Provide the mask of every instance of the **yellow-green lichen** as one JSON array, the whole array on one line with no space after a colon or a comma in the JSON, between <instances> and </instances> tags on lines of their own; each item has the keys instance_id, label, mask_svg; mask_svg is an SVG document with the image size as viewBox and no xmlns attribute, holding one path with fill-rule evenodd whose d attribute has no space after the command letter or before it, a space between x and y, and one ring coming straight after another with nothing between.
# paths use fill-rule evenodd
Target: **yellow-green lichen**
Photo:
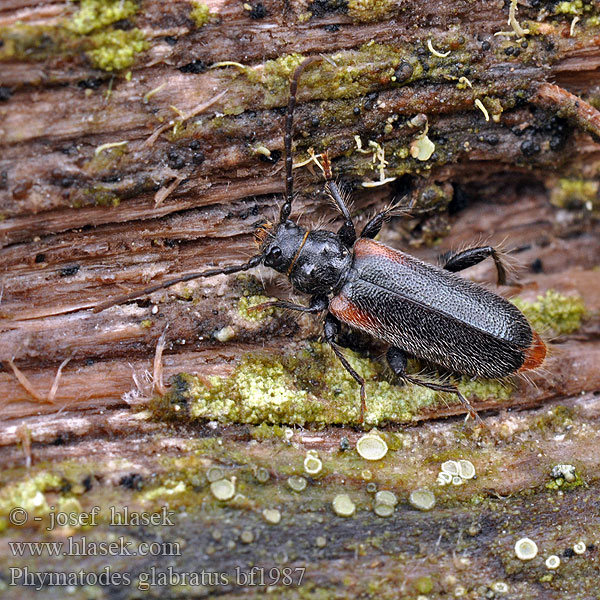
<instances>
[{"instance_id":1,"label":"yellow-green lichen","mask_svg":"<svg viewBox=\"0 0 600 600\"><path fill-rule=\"evenodd\" d=\"M0 37L4 43L0 50L0 60L15 59L32 61L37 60L44 60L51 56L85 54L95 68L110 71L120 70L131 66L137 54L146 49L148 45L140 29L117 29L112 25L134 16L138 10L138 4L133 0L82 0L77 11L70 18L51 25L32 25L19 22L0 28Z\"/></svg>"},{"instance_id":2,"label":"yellow-green lichen","mask_svg":"<svg viewBox=\"0 0 600 600\"><path fill-rule=\"evenodd\" d=\"M49 513L50 509L44 492L53 491L61 491L64 481L60 476L46 471L42 471L6 486L0 492L0 517L5 524L13 509L20 508L25 510L28 521L37 516L44 517Z\"/></svg>"},{"instance_id":3,"label":"yellow-green lichen","mask_svg":"<svg viewBox=\"0 0 600 600\"><path fill-rule=\"evenodd\" d=\"M81 0L79 9L66 24L67 29L77 34L84 35L98 29L128 18L136 14L138 7L137 3L133 0Z\"/></svg>"},{"instance_id":4,"label":"yellow-green lichen","mask_svg":"<svg viewBox=\"0 0 600 600\"><path fill-rule=\"evenodd\" d=\"M371 22L383 20L389 17L398 6L398 3L393 0L348 0L348 14L354 21L361 22Z\"/></svg>"},{"instance_id":5,"label":"yellow-green lichen","mask_svg":"<svg viewBox=\"0 0 600 600\"><path fill-rule=\"evenodd\" d=\"M195 23L198 28L200 28L210 22L213 16L210 11L209 7L207 5L200 1L193 0L191 4L193 8L190 13L190 17Z\"/></svg>"},{"instance_id":6,"label":"yellow-green lichen","mask_svg":"<svg viewBox=\"0 0 600 600\"><path fill-rule=\"evenodd\" d=\"M268 316L272 315L275 310L272 308L268 308L264 310L256 311L248 311L249 308L274 300L273 299L261 294L256 295L247 295L241 296L238 302L238 312L245 320L257 322L263 320Z\"/></svg>"},{"instance_id":7,"label":"yellow-green lichen","mask_svg":"<svg viewBox=\"0 0 600 600\"><path fill-rule=\"evenodd\" d=\"M169 394L153 401L152 408L160 419L182 418L219 420L225 422L292 424L319 423L357 423L360 411L359 388L354 380L341 365L328 346L312 342L294 354L281 356L251 356L244 359L235 369L230 378L210 377L208 381L184 374L174 377ZM397 385L388 381L389 374L383 363L360 357L357 353L345 349L345 355L352 367L366 379L367 407L366 424L373 425L388 422L410 422L416 420L422 410L433 409L440 402L458 402L452 394L441 396L430 389L411 385ZM459 388L468 396L507 398L511 389L498 382L462 381Z\"/></svg>"},{"instance_id":8,"label":"yellow-green lichen","mask_svg":"<svg viewBox=\"0 0 600 600\"><path fill-rule=\"evenodd\" d=\"M529 302L517 297L511 301L524 313L535 331L546 333L550 332L556 335L571 333L580 327L582 319L586 313L584 302L580 296L566 296L554 290L549 290L543 295L538 296L536 302Z\"/></svg>"},{"instance_id":9,"label":"yellow-green lichen","mask_svg":"<svg viewBox=\"0 0 600 600\"><path fill-rule=\"evenodd\" d=\"M592 210L599 205L598 195L600 184L597 180L574 179L566 178L560 178L557 184L552 188L550 198L551 203L560 208L578 208L583 206L590 210Z\"/></svg>"},{"instance_id":10,"label":"yellow-green lichen","mask_svg":"<svg viewBox=\"0 0 600 600\"><path fill-rule=\"evenodd\" d=\"M582 0L574 0L570 1L562 1L558 3L555 9L556 14L561 14L580 15L583 11L584 5Z\"/></svg>"},{"instance_id":11,"label":"yellow-green lichen","mask_svg":"<svg viewBox=\"0 0 600 600\"><path fill-rule=\"evenodd\" d=\"M121 70L130 67L133 63L136 56L147 48L148 44L145 40L142 32L138 29L133 29L128 31L118 30L103 31L90 36L95 48L85 53L94 67L102 70L109 71Z\"/></svg>"}]
</instances>

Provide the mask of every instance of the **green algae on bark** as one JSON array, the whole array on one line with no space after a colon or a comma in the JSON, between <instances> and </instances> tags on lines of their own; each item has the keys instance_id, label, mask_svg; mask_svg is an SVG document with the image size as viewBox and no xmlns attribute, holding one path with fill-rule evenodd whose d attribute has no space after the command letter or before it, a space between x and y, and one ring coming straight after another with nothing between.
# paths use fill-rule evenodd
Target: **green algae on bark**
<instances>
[{"instance_id":1,"label":"green algae on bark","mask_svg":"<svg viewBox=\"0 0 600 600\"><path fill-rule=\"evenodd\" d=\"M569 334L578 329L586 313L584 302L580 296L566 296L554 290L549 290L543 295L538 296L536 302L529 302L517 297L511 300L525 315L535 331L544 334L551 333L555 335Z\"/></svg>"},{"instance_id":2,"label":"green algae on bark","mask_svg":"<svg viewBox=\"0 0 600 600\"><path fill-rule=\"evenodd\" d=\"M70 18L47 25L33 25L20 22L0 27L0 38L3 43L0 47L0 60L13 60L38 61L47 59L53 56L85 54L93 67L106 71L117 71L130 67L138 54L149 47L142 32L138 28L119 29L114 25L133 17L139 10L138 4L132 0L81 0L79 8Z\"/></svg>"},{"instance_id":3,"label":"green algae on bark","mask_svg":"<svg viewBox=\"0 0 600 600\"><path fill-rule=\"evenodd\" d=\"M326 424L357 423L359 415L358 385L342 366L327 345L314 342L301 347L295 352L280 356L254 355L245 357L229 377L199 378L186 374L176 376L168 393L152 401L151 408L160 420L178 419L191 420L204 419L240 423L301 424L311 423ZM388 422L414 422L422 414L442 402L457 402L453 395L442 395L421 386L393 384L383 363L362 357L356 352L346 349L345 354L353 368L365 378L368 410L364 421L369 427ZM567 334L578 328L586 311L581 297L566 297L550 289L534 303L517 298L513 301L525 313L535 330L544 333ZM459 383L460 390L467 398L483 400L493 398L500 401L507 400L514 390L514 382L509 378L501 380L487 380L462 377Z\"/></svg>"},{"instance_id":4,"label":"green algae on bark","mask_svg":"<svg viewBox=\"0 0 600 600\"><path fill-rule=\"evenodd\" d=\"M311 342L294 353L281 356L247 356L235 369L230 377L198 378L184 373L175 377L170 390L165 396L152 400L151 407L158 419L182 418L187 420L210 419L225 422L249 423L298 424L314 423L327 424L358 422L360 404L357 384L341 365L328 346ZM351 364L366 380L367 406L366 424L372 426L387 422L410 422L416 420L421 412L435 407L440 401L453 402L453 395L441 396L433 391L419 386L397 385L388 381L388 373L383 363L361 357L355 352L346 349L345 354ZM459 385L462 393L470 397L507 399L512 391L510 384L500 381L473 381L463 378Z\"/></svg>"}]
</instances>

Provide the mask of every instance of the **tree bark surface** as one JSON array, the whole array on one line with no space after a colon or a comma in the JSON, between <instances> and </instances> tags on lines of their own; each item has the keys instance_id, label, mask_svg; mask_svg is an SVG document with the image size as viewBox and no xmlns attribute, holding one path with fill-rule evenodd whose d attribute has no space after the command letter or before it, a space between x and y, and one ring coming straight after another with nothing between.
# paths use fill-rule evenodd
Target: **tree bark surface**
<instances>
[{"instance_id":1,"label":"tree bark surface","mask_svg":"<svg viewBox=\"0 0 600 600\"><path fill-rule=\"evenodd\" d=\"M236 568L293 569L294 584L276 586L275 597L502 597L505 584L510 598L597 598L600 405L600 238L597 227L600 181L600 18L597 3L519 3L516 20L529 33L516 35L505 2L393 2L389 0L289 2L87 2L9 0L0 7L0 458L3 470L0 497L1 588L8 598L35 597L32 587L10 586L11 566L43 572L110 569L132 575L133 585L93 586L98 598L136 598L138 584L152 568L221 573L224 581L150 587L150 597L252 596L259 589L236 577ZM362 432L352 422L288 429L285 419L264 425L198 420L165 423L151 406L163 380L173 395L177 374L230 377L248 356L291 357L321 336L321 318L277 312L261 320L249 320L238 307L247 294L306 300L280 284L285 278L260 267L248 276L200 279L95 313L93 307L106 300L195 270L241 263L257 252L253 231L266 219L275 220L284 188L283 125L291 72L303 56L322 55L301 77L295 115L295 162L327 152L336 178L352 196L352 211L360 228L373 213L392 202L411 206L411 214L392 218L377 239L432 263L447 251L478 244L502 245L515 268L501 294L533 303L550 291L581 300L586 310L580 325L567 333L549 325L547 362L506 396L476 397L491 431L483 434L447 417L463 413L463 406L441 402L417 412L409 428L401 417L380 428L391 451L379 464L363 460L353 449ZM181 543L179 557L71 556L64 559L17 557L8 542L81 539L87 531L71 526L47 531L52 507L84 513L100 504L103 517L87 536L105 542L116 534L105 513L110 506L138 511L174 510L176 523L122 529L136 547L144 541ZM314 165L295 169L294 217L306 226L325 221L334 231L341 223L325 193L322 174ZM441 462L462 458L474 462L478 478L459 486L435 487ZM307 450L317 451L325 467L301 494L289 488L288 477L301 475ZM210 468L237 479L236 496L229 502L218 502L210 488ZM378 517L368 483L394 492L400 501L391 519ZM437 505L430 513L411 508L409 493L424 486L436 491ZM540 554L528 563L515 557L514 544L521 536L535 539ZM330 502L340 493L349 493L358 508L349 520L336 515ZM494 267L484 262L463 275L494 287ZM8 517L15 505L42 519L17 528ZM555 465L574 464L577 484L550 475ZM360 339L360 353L374 358L381 349ZM555 572L544 565L551 553L564 561ZM44 597L64 598L64 588L45 587ZM272 525L262 512L275 507L282 521ZM417 155L425 139L434 146L427 157ZM580 556L572 547L583 540L587 548ZM90 591L76 584L73 598ZM269 473L268 483L256 475L261 468Z\"/></svg>"}]
</instances>

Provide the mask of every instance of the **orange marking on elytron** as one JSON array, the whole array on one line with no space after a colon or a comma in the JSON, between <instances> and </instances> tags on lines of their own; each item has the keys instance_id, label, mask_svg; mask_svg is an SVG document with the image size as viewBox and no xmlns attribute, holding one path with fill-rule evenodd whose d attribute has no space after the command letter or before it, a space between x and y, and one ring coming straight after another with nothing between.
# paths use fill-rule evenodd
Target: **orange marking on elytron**
<instances>
[{"instance_id":1,"label":"orange marking on elytron","mask_svg":"<svg viewBox=\"0 0 600 600\"><path fill-rule=\"evenodd\" d=\"M525 359L524 363L519 369L519 371L523 371L537 368L539 366L543 363L547 351L546 346L536 331L532 331L533 337L531 346L524 351Z\"/></svg>"},{"instance_id":2,"label":"orange marking on elytron","mask_svg":"<svg viewBox=\"0 0 600 600\"><path fill-rule=\"evenodd\" d=\"M341 294L339 294L332 299L329 306L329 311L341 320L349 324L354 324L366 328L372 325L372 320L369 315L363 312L345 296Z\"/></svg>"},{"instance_id":3,"label":"orange marking on elytron","mask_svg":"<svg viewBox=\"0 0 600 600\"><path fill-rule=\"evenodd\" d=\"M356 258L362 258L368 256L378 255L397 263L405 263L404 255L398 251L370 239L366 238L361 238L354 244L354 253Z\"/></svg>"}]
</instances>

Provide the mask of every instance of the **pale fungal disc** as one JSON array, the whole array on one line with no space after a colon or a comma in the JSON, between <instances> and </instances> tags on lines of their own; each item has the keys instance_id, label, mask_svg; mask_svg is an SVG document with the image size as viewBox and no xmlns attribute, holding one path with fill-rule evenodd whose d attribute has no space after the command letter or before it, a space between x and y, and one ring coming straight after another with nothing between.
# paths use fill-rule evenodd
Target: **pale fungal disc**
<instances>
[{"instance_id":1,"label":"pale fungal disc","mask_svg":"<svg viewBox=\"0 0 600 600\"><path fill-rule=\"evenodd\" d=\"M215 481L211 483L210 488L211 492L216 499L220 500L229 500L234 497L235 491L235 486L234 482L226 479L220 479L222 480Z\"/></svg>"},{"instance_id":2,"label":"pale fungal disc","mask_svg":"<svg viewBox=\"0 0 600 600\"><path fill-rule=\"evenodd\" d=\"M573 547L573 551L577 554L579 555L584 554L587 548L585 543L581 541L577 542Z\"/></svg>"},{"instance_id":3,"label":"pale fungal disc","mask_svg":"<svg viewBox=\"0 0 600 600\"><path fill-rule=\"evenodd\" d=\"M224 475L223 471L221 468L217 467L210 467L206 473L206 477L209 482L214 482L223 479Z\"/></svg>"},{"instance_id":4,"label":"pale fungal disc","mask_svg":"<svg viewBox=\"0 0 600 600\"><path fill-rule=\"evenodd\" d=\"M380 503L375 505L374 510L375 514L380 517L389 517L394 513L395 507L391 505L384 503Z\"/></svg>"},{"instance_id":5,"label":"pale fungal disc","mask_svg":"<svg viewBox=\"0 0 600 600\"><path fill-rule=\"evenodd\" d=\"M393 507L397 504L397 497L393 492L385 490L381 490L383 491L378 491L375 495L375 502L378 504L386 504Z\"/></svg>"},{"instance_id":6,"label":"pale fungal disc","mask_svg":"<svg viewBox=\"0 0 600 600\"><path fill-rule=\"evenodd\" d=\"M560 565L561 562L559 557L556 555L551 555L546 559L545 564L548 569L553 570L557 569Z\"/></svg>"},{"instance_id":7,"label":"pale fungal disc","mask_svg":"<svg viewBox=\"0 0 600 600\"><path fill-rule=\"evenodd\" d=\"M533 559L537 556L538 550L537 546L535 542L529 538L520 538L515 544L515 553L517 557L521 560L525 561Z\"/></svg>"},{"instance_id":8,"label":"pale fungal disc","mask_svg":"<svg viewBox=\"0 0 600 600\"><path fill-rule=\"evenodd\" d=\"M315 475L321 472L323 466L321 460L317 456L311 455L307 455L304 461L304 469L307 474L311 475Z\"/></svg>"},{"instance_id":9,"label":"pale fungal disc","mask_svg":"<svg viewBox=\"0 0 600 600\"><path fill-rule=\"evenodd\" d=\"M338 494L334 499L332 503L333 509L335 513L339 516L348 517L352 516L355 512L356 506L349 496L346 494Z\"/></svg>"},{"instance_id":10,"label":"pale fungal disc","mask_svg":"<svg viewBox=\"0 0 600 600\"><path fill-rule=\"evenodd\" d=\"M324 548L327 544L327 539L323 536L318 536L315 540L315 545L320 548Z\"/></svg>"},{"instance_id":11,"label":"pale fungal disc","mask_svg":"<svg viewBox=\"0 0 600 600\"><path fill-rule=\"evenodd\" d=\"M256 470L255 475L256 478L259 482L264 483L268 481L270 477L270 473L267 469L263 467L260 467Z\"/></svg>"},{"instance_id":12,"label":"pale fungal disc","mask_svg":"<svg viewBox=\"0 0 600 600\"><path fill-rule=\"evenodd\" d=\"M412 142L410 149L411 156L416 159L420 161L427 161L431 157L435 150L435 144L429 139L427 135L423 135L425 136L418 138Z\"/></svg>"},{"instance_id":13,"label":"pale fungal disc","mask_svg":"<svg viewBox=\"0 0 600 600\"><path fill-rule=\"evenodd\" d=\"M440 472L438 475L437 480L438 484L443 486L451 483L453 479L453 476L448 473L444 472Z\"/></svg>"},{"instance_id":14,"label":"pale fungal disc","mask_svg":"<svg viewBox=\"0 0 600 600\"><path fill-rule=\"evenodd\" d=\"M452 484L455 485L461 485L465 482L464 481L459 475L452 477Z\"/></svg>"},{"instance_id":15,"label":"pale fungal disc","mask_svg":"<svg viewBox=\"0 0 600 600\"><path fill-rule=\"evenodd\" d=\"M441 471L449 474L453 476L459 475L459 462L451 460L442 463L441 467Z\"/></svg>"},{"instance_id":16,"label":"pale fungal disc","mask_svg":"<svg viewBox=\"0 0 600 600\"><path fill-rule=\"evenodd\" d=\"M502 581L497 581L499 582L494 582L491 587L493 591L497 593L502 594L508 593L509 589L509 585Z\"/></svg>"},{"instance_id":17,"label":"pale fungal disc","mask_svg":"<svg viewBox=\"0 0 600 600\"><path fill-rule=\"evenodd\" d=\"M287 481L289 487L293 490L299 492L303 491L307 486L307 481L304 477L300 476L290 476Z\"/></svg>"},{"instance_id":18,"label":"pale fungal disc","mask_svg":"<svg viewBox=\"0 0 600 600\"><path fill-rule=\"evenodd\" d=\"M240 535L240 539L243 543L248 544L252 543L254 540L254 535L252 531L248 530L244 530Z\"/></svg>"},{"instance_id":19,"label":"pale fungal disc","mask_svg":"<svg viewBox=\"0 0 600 600\"><path fill-rule=\"evenodd\" d=\"M409 503L415 508L425 511L431 510L435 504L435 498L434 494L429 490L424 488L412 491L409 497Z\"/></svg>"},{"instance_id":20,"label":"pale fungal disc","mask_svg":"<svg viewBox=\"0 0 600 600\"><path fill-rule=\"evenodd\" d=\"M383 439L376 435L366 434L357 441L356 448L359 455L367 460L375 461L379 460L385 456L388 450L387 444Z\"/></svg>"},{"instance_id":21,"label":"pale fungal disc","mask_svg":"<svg viewBox=\"0 0 600 600\"><path fill-rule=\"evenodd\" d=\"M281 519L281 512L277 509L264 509L262 513L265 520L272 524L278 524Z\"/></svg>"},{"instance_id":22,"label":"pale fungal disc","mask_svg":"<svg viewBox=\"0 0 600 600\"><path fill-rule=\"evenodd\" d=\"M459 465L459 475L464 479L471 479L475 477L476 473L475 467L471 461L462 459L458 461Z\"/></svg>"}]
</instances>

